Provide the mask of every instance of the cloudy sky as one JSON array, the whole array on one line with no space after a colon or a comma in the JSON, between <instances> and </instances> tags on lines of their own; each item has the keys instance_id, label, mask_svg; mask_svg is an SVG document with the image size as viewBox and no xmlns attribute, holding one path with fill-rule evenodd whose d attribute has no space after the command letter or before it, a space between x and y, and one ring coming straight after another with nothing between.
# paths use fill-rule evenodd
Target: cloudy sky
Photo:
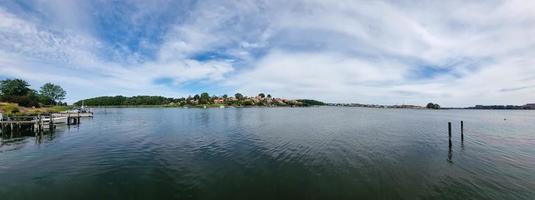
<instances>
[{"instance_id":1,"label":"cloudy sky","mask_svg":"<svg viewBox=\"0 0 535 200\"><path fill-rule=\"evenodd\" d=\"M424 104L431 101L446 106L466 106L476 104L522 104L535 101L535 0L436 1L393 1L259 0L213 0L196 1L158 0L149 1L71 0L0 0L0 78L24 78L35 88L46 82L58 83L67 90L69 102L89 97L105 95L160 95L172 97L185 96L205 91L217 95L240 93L253 96L261 91L275 96L293 98L313 98L329 102L352 102L386 104Z\"/></svg>"}]
</instances>

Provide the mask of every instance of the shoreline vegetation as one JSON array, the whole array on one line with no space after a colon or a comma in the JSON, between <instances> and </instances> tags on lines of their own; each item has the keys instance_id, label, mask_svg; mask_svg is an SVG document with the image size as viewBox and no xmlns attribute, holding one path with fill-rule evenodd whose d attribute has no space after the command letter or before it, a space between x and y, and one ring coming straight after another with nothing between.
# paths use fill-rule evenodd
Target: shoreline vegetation
<instances>
[{"instance_id":1,"label":"shoreline vegetation","mask_svg":"<svg viewBox=\"0 0 535 200\"><path fill-rule=\"evenodd\" d=\"M248 107L252 106L263 107L302 107L326 105L326 104L320 101L308 99L290 99L273 97L269 94L260 93L256 96L252 97L245 96L240 93L237 93L233 96L224 95L220 96L211 96L205 92L204 93L198 94L192 96L176 98L171 98L159 96L134 96L130 97L120 96L104 96L86 99L74 103L77 107L82 105L96 107L185 107L198 108L221 107Z\"/></svg>"},{"instance_id":2,"label":"shoreline vegetation","mask_svg":"<svg viewBox=\"0 0 535 200\"><path fill-rule=\"evenodd\" d=\"M0 102L0 113L3 113L7 115L35 115L49 113L58 113L63 112L69 110L70 106L58 106L60 105L52 106L33 107L29 107L19 106L17 103Z\"/></svg>"},{"instance_id":3,"label":"shoreline vegetation","mask_svg":"<svg viewBox=\"0 0 535 200\"><path fill-rule=\"evenodd\" d=\"M46 83L40 87L38 91L30 88L30 85L25 80L19 79L5 79L0 81L0 121L3 114L10 115L34 115L46 113L56 113L68 110L68 105L61 101L65 99L66 93L61 86L50 83Z\"/></svg>"},{"instance_id":4,"label":"shoreline vegetation","mask_svg":"<svg viewBox=\"0 0 535 200\"><path fill-rule=\"evenodd\" d=\"M81 106L83 102L85 106L100 107L176 107L199 108L208 108L224 106L229 107L297 107L320 106L358 107L369 108L409 109L425 109L436 110L459 109L484 110L535 110L535 103L530 103L520 106L514 105L478 105L471 107L442 107L438 104L431 102L424 106L403 104L401 105L385 105L371 104L349 103L325 103L320 101L309 99L295 99L295 100L280 98L274 98L268 94L267 96L262 93L254 97L250 97L244 96L238 93L233 97L229 97L226 95L209 97L207 92L200 95L196 95L185 98L171 98L159 96L134 96L130 97L120 96L104 96L86 99L74 103L75 106ZM202 96L205 100L200 100Z\"/></svg>"}]
</instances>

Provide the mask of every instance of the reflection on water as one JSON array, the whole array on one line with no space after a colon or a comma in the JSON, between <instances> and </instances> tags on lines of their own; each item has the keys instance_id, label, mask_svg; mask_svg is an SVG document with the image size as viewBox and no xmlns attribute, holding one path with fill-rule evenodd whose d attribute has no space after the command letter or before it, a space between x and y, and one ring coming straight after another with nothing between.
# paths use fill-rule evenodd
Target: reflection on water
<instances>
[{"instance_id":1,"label":"reflection on water","mask_svg":"<svg viewBox=\"0 0 535 200\"><path fill-rule=\"evenodd\" d=\"M132 108L96 110L94 119L87 119L75 127L58 127L55 132L39 135L3 136L0 151L0 196L9 199L140 199L534 199L535 184L535 123L535 112L515 111L439 110L441 111L321 107L315 108L182 109ZM452 145L448 144L447 122L453 122ZM458 122L464 121L464 139L462 141Z\"/></svg>"},{"instance_id":2,"label":"reflection on water","mask_svg":"<svg viewBox=\"0 0 535 200\"><path fill-rule=\"evenodd\" d=\"M78 129L79 125L56 124L54 129L45 129L42 131L33 131L30 129L23 129L20 131L11 131L8 129L0 130L0 152L7 151L16 150L24 147L27 142L33 140L36 145L40 144L44 142L49 142L53 140L57 137L56 132L59 132L55 129L60 128L59 134L66 130L74 129Z\"/></svg>"},{"instance_id":3,"label":"reflection on water","mask_svg":"<svg viewBox=\"0 0 535 200\"><path fill-rule=\"evenodd\" d=\"M448 160L451 164L452 162L452 154L451 145L448 150Z\"/></svg>"},{"instance_id":4,"label":"reflection on water","mask_svg":"<svg viewBox=\"0 0 535 200\"><path fill-rule=\"evenodd\" d=\"M45 141L50 141L54 140L56 136L54 130L49 130L40 132L26 131L8 131L0 132L0 153L6 151L11 151L23 148L25 144L32 140L37 144L40 144Z\"/></svg>"}]
</instances>

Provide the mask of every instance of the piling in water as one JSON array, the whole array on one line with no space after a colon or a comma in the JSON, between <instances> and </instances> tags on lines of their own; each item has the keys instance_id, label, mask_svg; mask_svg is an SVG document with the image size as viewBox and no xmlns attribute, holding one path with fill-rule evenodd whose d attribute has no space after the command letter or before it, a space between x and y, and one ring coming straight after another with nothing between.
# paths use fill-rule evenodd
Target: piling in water
<instances>
[{"instance_id":1,"label":"piling in water","mask_svg":"<svg viewBox=\"0 0 535 200\"><path fill-rule=\"evenodd\" d=\"M464 141L464 124L462 120L461 123L461 140Z\"/></svg>"},{"instance_id":2,"label":"piling in water","mask_svg":"<svg viewBox=\"0 0 535 200\"><path fill-rule=\"evenodd\" d=\"M452 146L451 137L452 135L451 122L448 122L448 133L449 145L450 149Z\"/></svg>"}]
</instances>

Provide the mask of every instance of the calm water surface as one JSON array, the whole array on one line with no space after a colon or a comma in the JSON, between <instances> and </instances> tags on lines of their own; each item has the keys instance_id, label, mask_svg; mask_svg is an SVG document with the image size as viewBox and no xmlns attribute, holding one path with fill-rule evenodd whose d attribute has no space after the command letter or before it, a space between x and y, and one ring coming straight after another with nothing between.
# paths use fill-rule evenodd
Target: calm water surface
<instances>
[{"instance_id":1,"label":"calm water surface","mask_svg":"<svg viewBox=\"0 0 535 200\"><path fill-rule=\"evenodd\" d=\"M98 109L93 119L84 119L79 126L59 126L55 132L41 137L13 137L3 134L0 147L0 199L359 199L535 199L535 111L410 110L316 107L312 108L241 108L213 109L139 108ZM453 149L448 150L447 121L453 121ZM459 120L464 120L465 132L464 143L460 139Z\"/></svg>"}]
</instances>

